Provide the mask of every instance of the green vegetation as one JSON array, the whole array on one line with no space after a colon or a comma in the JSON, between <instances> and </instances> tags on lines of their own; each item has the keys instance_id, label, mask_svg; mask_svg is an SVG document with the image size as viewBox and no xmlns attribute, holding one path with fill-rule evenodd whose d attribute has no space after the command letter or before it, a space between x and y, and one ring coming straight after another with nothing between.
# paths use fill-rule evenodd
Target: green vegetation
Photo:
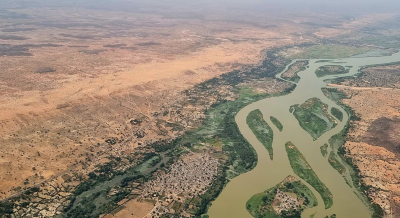
<instances>
[{"instance_id":1,"label":"green vegetation","mask_svg":"<svg viewBox=\"0 0 400 218\"><path fill-rule=\"evenodd\" d=\"M305 70L306 69L309 62L308 60L306 61L297 61L288 67L287 71L282 74L281 77L283 79L294 82L294 83L298 83L299 82L301 78L298 75L298 73ZM294 72L291 72L298 67L299 69ZM287 75L288 74L290 75Z\"/></svg>"},{"instance_id":2,"label":"green vegetation","mask_svg":"<svg viewBox=\"0 0 400 218\"><path fill-rule=\"evenodd\" d=\"M337 151L341 148L345 141L344 142L344 137L343 132L341 132L337 134L332 136L329 140L329 144L332 149L332 150Z\"/></svg>"},{"instance_id":3,"label":"green vegetation","mask_svg":"<svg viewBox=\"0 0 400 218\"><path fill-rule=\"evenodd\" d=\"M282 131L283 130L283 126L279 120L272 116L271 115L270 119L273 124L280 130L278 131Z\"/></svg>"},{"instance_id":4,"label":"green vegetation","mask_svg":"<svg viewBox=\"0 0 400 218\"><path fill-rule=\"evenodd\" d=\"M349 69L347 69L344 67L340 65L325 65L327 66L322 66L317 69L315 73L316 73L317 77L323 77L328 75L345 74L349 72Z\"/></svg>"},{"instance_id":5,"label":"green vegetation","mask_svg":"<svg viewBox=\"0 0 400 218\"><path fill-rule=\"evenodd\" d=\"M348 46L338 45L316 45L306 48L301 52L290 57L293 59L333 59L349 57L360 54L364 53L371 50L371 48L361 48Z\"/></svg>"},{"instance_id":6,"label":"green vegetation","mask_svg":"<svg viewBox=\"0 0 400 218\"><path fill-rule=\"evenodd\" d=\"M126 187L128 186L130 182L139 180L140 179L144 176L141 175L135 175L137 176L132 176L126 177L123 179L122 179L121 183L121 187Z\"/></svg>"},{"instance_id":7,"label":"green vegetation","mask_svg":"<svg viewBox=\"0 0 400 218\"><path fill-rule=\"evenodd\" d=\"M252 88L248 87L242 87L239 91L239 100L242 100L247 98L251 98L255 95L257 94Z\"/></svg>"},{"instance_id":8,"label":"green vegetation","mask_svg":"<svg viewBox=\"0 0 400 218\"><path fill-rule=\"evenodd\" d=\"M328 152L327 150L328 148L328 144L325 143L324 145L320 147L321 153L324 157L326 157Z\"/></svg>"},{"instance_id":9,"label":"green vegetation","mask_svg":"<svg viewBox=\"0 0 400 218\"><path fill-rule=\"evenodd\" d=\"M291 110L293 110L293 113L299 122L300 126L305 130L315 139L319 138L322 134L329 130L333 128L337 125L334 118L328 114L327 110L328 106L322 102L317 98L313 98L308 100L300 106L296 105L291 106Z\"/></svg>"},{"instance_id":10,"label":"green vegetation","mask_svg":"<svg viewBox=\"0 0 400 218\"><path fill-rule=\"evenodd\" d=\"M73 196L71 197L69 205L64 208L64 217L99 217L99 215L109 213L119 207L117 203L128 196L131 190L128 186L132 182L142 183L152 176L146 175L142 175L135 169L142 168L145 164L146 168L155 167L151 165L154 160L162 159L154 153L143 153L140 158L138 156L138 166L128 169L124 172L115 170L115 168L126 162L122 158L110 156L110 162L97 166L95 171L88 174L89 179L79 184L73 192ZM107 180L110 183L115 183L119 185L118 192L112 196L107 196L107 195L112 187L103 186ZM178 142L174 140L171 144L177 144ZM103 204L98 204L99 200ZM152 172L146 172L149 174Z\"/></svg>"},{"instance_id":11,"label":"green vegetation","mask_svg":"<svg viewBox=\"0 0 400 218\"><path fill-rule=\"evenodd\" d=\"M0 216L9 216L13 213L14 203L8 202L0 202Z\"/></svg>"},{"instance_id":12,"label":"green vegetation","mask_svg":"<svg viewBox=\"0 0 400 218\"><path fill-rule=\"evenodd\" d=\"M314 63L321 63L330 62L332 60L319 60Z\"/></svg>"},{"instance_id":13,"label":"green vegetation","mask_svg":"<svg viewBox=\"0 0 400 218\"><path fill-rule=\"evenodd\" d=\"M319 179L300 151L291 142L287 142L285 145L287 153L289 158L290 164L293 170L296 175L303 179L318 191L322 198L324 202L326 209L330 208L333 204L333 196L329 190Z\"/></svg>"},{"instance_id":14,"label":"green vegetation","mask_svg":"<svg viewBox=\"0 0 400 218\"><path fill-rule=\"evenodd\" d=\"M260 193L255 195L247 201L246 206L246 208L252 216L258 218L258 217L279 218L279 215L275 213L274 209L267 207L272 204L272 201L275 197L277 189L273 188L269 190L268 190L263 193ZM260 210L265 207L264 211Z\"/></svg>"},{"instance_id":15,"label":"green vegetation","mask_svg":"<svg viewBox=\"0 0 400 218\"><path fill-rule=\"evenodd\" d=\"M96 198L97 198L101 195L105 196L106 194L106 192L98 192L94 194L93 194L88 197L84 198L79 204L77 207L75 207L67 212L66 215L68 217L80 217L84 218L88 217L89 218L98 216L100 215L94 214L93 214L96 209L96 206L94 202Z\"/></svg>"},{"instance_id":16,"label":"green vegetation","mask_svg":"<svg viewBox=\"0 0 400 218\"><path fill-rule=\"evenodd\" d=\"M161 162L162 158L159 156L154 156L156 157L152 159L150 163L150 166L154 167L155 166L159 163Z\"/></svg>"},{"instance_id":17,"label":"green vegetation","mask_svg":"<svg viewBox=\"0 0 400 218\"><path fill-rule=\"evenodd\" d=\"M302 211L306 208L310 208L318 205L317 199L309 188L293 177L289 176L283 181L277 185L261 193L255 195L250 198L246 203L246 207L253 217L257 218L261 217L274 218L279 218L300 217ZM295 196L299 202L303 202L303 204L298 206L297 208L289 211L282 211L282 214L278 214L273 210L272 205L278 190L279 190L288 194L291 196Z\"/></svg>"},{"instance_id":18,"label":"green vegetation","mask_svg":"<svg viewBox=\"0 0 400 218\"><path fill-rule=\"evenodd\" d=\"M257 138L264 146L267 150L268 150L271 161L273 158L273 150L272 146L273 140L273 132L272 128L268 125L263 118L263 115L260 110L257 109L249 113L247 117L246 121L249 127L253 132Z\"/></svg>"},{"instance_id":19,"label":"green vegetation","mask_svg":"<svg viewBox=\"0 0 400 218\"><path fill-rule=\"evenodd\" d=\"M337 155L334 151L331 151L329 156L328 161L332 167L336 170L342 175L346 172L346 167L342 164L341 163Z\"/></svg>"},{"instance_id":20,"label":"green vegetation","mask_svg":"<svg viewBox=\"0 0 400 218\"><path fill-rule=\"evenodd\" d=\"M334 107L332 107L331 110L331 114L335 117L340 121L344 120L343 119L343 113L338 109Z\"/></svg>"}]
</instances>

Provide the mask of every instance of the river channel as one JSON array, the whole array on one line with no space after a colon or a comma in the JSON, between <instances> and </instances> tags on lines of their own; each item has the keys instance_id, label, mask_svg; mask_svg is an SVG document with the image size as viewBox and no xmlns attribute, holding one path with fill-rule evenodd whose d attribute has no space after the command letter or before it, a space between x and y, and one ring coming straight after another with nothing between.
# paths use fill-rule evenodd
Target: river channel
<instances>
[{"instance_id":1,"label":"river channel","mask_svg":"<svg viewBox=\"0 0 400 218\"><path fill-rule=\"evenodd\" d=\"M236 121L241 133L254 148L258 156L258 163L254 169L231 180L211 206L208 213L211 218L252 218L251 214L246 210L246 202L254 195L262 192L276 185L285 179L289 174L299 179L312 190L318 201L318 206L306 210L302 213L302 217L308 217L316 212L315 218L320 218L334 214L341 218L364 218L371 217L370 211L357 195L356 190L348 185L345 180L328 162L321 154L320 149L332 136L340 132L344 127L349 118L346 112L338 105L323 94L321 88L327 87L325 80L339 77L355 75L362 66L388 63L400 61L400 52L390 56L336 59L322 62L318 60L309 60L309 67L298 74L301 79L297 84L296 89L288 95L264 99L246 106L235 117ZM343 114L343 122L338 121L338 125L315 140L306 131L302 129L294 115L289 112L290 105L302 104L307 100L315 97L329 105L329 112L331 107L339 108ZM326 210L322 199L316 190L293 172L284 146L289 140L299 149L321 181L326 185L333 195L333 206ZM262 112L266 122L270 125L274 132L274 139L273 143L274 155L273 161L270 160L268 152L258 140L246 123L247 114L257 109ZM320 66L333 65L352 66L349 73L345 74L317 78L315 72ZM269 119L270 115L276 118L283 124L283 132L279 131ZM280 78L282 72L276 76Z\"/></svg>"}]
</instances>

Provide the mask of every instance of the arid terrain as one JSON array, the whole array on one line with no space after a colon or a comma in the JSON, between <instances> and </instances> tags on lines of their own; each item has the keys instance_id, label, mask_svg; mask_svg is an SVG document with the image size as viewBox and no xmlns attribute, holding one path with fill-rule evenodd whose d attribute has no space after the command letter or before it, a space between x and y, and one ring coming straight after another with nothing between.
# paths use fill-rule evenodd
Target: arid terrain
<instances>
[{"instance_id":1,"label":"arid terrain","mask_svg":"<svg viewBox=\"0 0 400 218\"><path fill-rule=\"evenodd\" d=\"M342 81L341 84L349 86L342 90L351 98L342 100L344 103L352 108L359 119L353 120L347 138L345 146L360 171L362 180L366 185L371 187L368 194L372 198L374 203L379 204L385 211L389 217L396 217L400 215L400 186L398 182L400 178L399 168L400 166L400 139L399 135L400 125L400 91L397 87L399 79L398 73L399 65L382 66L366 68L362 70L363 74L359 77ZM380 88L382 87L391 87L389 88Z\"/></svg>"},{"instance_id":2,"label":"arid terrain","mask_svg":"<svg viewBox=\"0 0 400 218\"><path fill-rule=\"evenodd\" d=\"M199 19L171 18L162 14L90 10L83 8L62 8L41 7L40 9L10 9L2 12L1 37L0 78L1 168L1 184L0 191L2 198L12 194L12 189L23 185L24 180L31 184L40 182L54 175L58 175L81 161L88 160L95 162L116 149L133 149L143 142L173 137L171 134L161 136L153 131L149 130L155 120L154 114L168 110L169 106L181 98L181 91L191 87L195 84L227 72L258 64L263 58L262 51L272 47L308 42L318 40L312 33L316 29L306 24L307 20L315 17L297 17L295 22L289 20L273 21L266 21L266 14L259 21L259 25L214 19ZM129 141L117 147L106 146L105 140L113 137ZM130 120L142 119L141 126L131 125ZM346 23L353 21L336 18L331 22ZM143 137L137 138L136 131L144 133ZM266 27L266 22L273 22L274 26Z\"/></svg>"},{"instance_id":3,"label":"arid terrain","mask_svg":"<svg viewBox=\"0 0 400 218\"><path fill-rule=\"evenodd\" d=\"M293 27L282 27L279 33L275 31L242 24L209 21L166 19L159 15L146 14L118 13L80 10L62 11L46 9L46 13L33 10L15 10L33 19L9 22L1 28L2 35L11 36L30 36L26 39L16 40L2 40L0 63L2 67L0 87L1 153L1 192L3 197L10 195L10 189L23 185L24 180L39 182L63 171L72 165L88 158L94 160L111 151L105 149L105 140L112 137L130 139L123 149L133 149L141 142L173 137L173 135L160 136L156 132L146 130L155 119L153 114L168 110L169 106L181 98L181 92L195 84L246 65L258 64L262 58L261 51L269 47L292 43ZM147 134L139 140L132 134L139 129ZM141 127L136 127L129 122L135 119L142 119ZM269 38L281 38L272 42ZM88 12L91 18L86 17ZM61 13L63 17L57 17Z\"/></svg>"},{"instance_id":4,"label":"arid terrain","mask_svg":"<svg viewBox=\"0 0 400 218\"><path fill-rule=\"evenodd\" d=\"M151 9L146 3L124 7L118 4L93 6L84 4L57 6L49 3L19 2L4 1L0 6L0 29L0 199L18 196L30 187L40 187L42 192L34 194L35 199L30 204L22 198L15 212L21 215L36 214L51 216L61 213L70 203L71 190L79 186L98 165L112 162L110 155L127 157L113 165L113 169L124 170L138 163L149 150L146 146L161 140L169 141L192 129L199 127L206 116L206 112L212 104L238 99L239 95L233 91L231 86L220 84L206 92L193 92L195 85L230 72L250 69L261 65L266 57L266 51L279 47L298 45L306 43L337 43L333 37L356 33L367 26L394 17L389 13L360 15L355 19L346 17L339 13L266 13L262 10L254 12L243 8L232 10L205 9L194 6L182 5L178 8L172 8L161 5ZM252 94L277 94L290 88L290 84L271 78L257 80L248 78L237 87L250 87ZM139 215L150 213L153 203L132 201L121 202L130 205L114 213L116 217L136 217L129 214L133 207L142 208ZM217 147L218 160L223 162L226 158ZM386 117L395 123L398 115ZM289 53L297 54L301 49L296 48ZM129 191L138 190L131 184ZM392 94L394 103L397 94ZM193 103L195 98L202 101ZM389 92L385 92L385 101ZM115 196L110 192L106 196ZM136 197L137 193L130 193Z\"/></svg>"},{"instance_id":5,"label":"arid terrain","mask_svg":"<svg viewBox=\"0 0 400 218\"><path fill-rule=\"evenodd\" d=\"M346 86L363 87L376 87L385 88L400 89L400 64L392 64L389 65L369 67L361 70L360 76L353 80L345 80L338 84Z\"/></svg>"}]
</instances>

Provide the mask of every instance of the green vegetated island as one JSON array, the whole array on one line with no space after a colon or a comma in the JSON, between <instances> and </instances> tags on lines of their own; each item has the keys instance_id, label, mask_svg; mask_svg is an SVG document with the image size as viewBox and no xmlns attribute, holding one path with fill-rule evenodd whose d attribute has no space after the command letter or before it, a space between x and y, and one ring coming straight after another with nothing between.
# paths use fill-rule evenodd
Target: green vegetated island
<instances>
[{"instance_id":1,"label":"green vegetated island","mask_svg":"<svg viewBox=\"0 0 400 218\"><path fill-rule=\"evenodd\" d=\"M333 197L331 193L324 183L322 183L318 177L312 169L303 155L292 142L286 142L285 146L291 166L295 174L297 175L311 185L321 196L324 202L326 209L330 208L333 204Z\"/></svg>"},{"instance_id":2,"label":"green vegetated island","mask_svg":"<svg viewBox=\"0 0 400 218\"><path fill-rule=\"evenodd\" d=\"M300 60L293 63L293 64L289 66L287 70L281 75L281 78L296 83L300 81L300 77L298 75L299 72L304 71L309 63L309 61L307 60Z\"/></svg>"},{"instance_id":3,"label":"green vegetated island","mask_svg":"<svg viewBox=\"0 0 400 218\"><path fill-rule=\"evenodd\" d=\"M353 187L352 183L357 176L355 174L354 170L351 169L351 165L346 167L345 159L344 156L346 151L345 151L343 147L344 141L344 131L333 136L329 139L329 143L331 150L330 155L329 153L328 161L331 166L343 176L347 184L351 187ZM351 178L349 178L344 174L348 171L349 171Z\"/></svg>"},{"instance_id":4,"label":"green vegetated island","mask_svg":"<svg viewBox=\"0 0 400 218\"><path fill-rule=\"evenodd\" d=\"M253 217L258 218L279 218L300 217L301 213L304 209L313 207L318 205L317 199L310 189L306 186L300 181L296 178L292 176L289 176L282 181L282 182L275 186L261 193L256 194L249 199L246 204L246 208L250 213Z\"/></svg>"},{"instance_id":5,"label":"green vegetated island","mask_svg":"<svg viewBox=\"0 0 400 218\"><path fill-rule=\"evenodd\" d=\"M329 162L332 167L336 170L342 175L346 172L346 168L345 167L340 161L338 156L335 152L331 151L329 156L328 159Z\"/></svg>"},{"instance_id":6,"label":"green vegetated island","mask_svg":"<svg viewBox=\"0 0 400 218\"><path fill-rule=\"evenodd\" d=\"M317 98L311 98L301 105L295 105L291 106L290 110L294 115L299 122L300 126L305 130L315 139L319 138L322 134L329 130L333 128L337 125L336 121L328 112L328 105L322 102Z\"/></svg>"},{"instance_id":7,"label":"green vegetated island","mask_svg":"<svg viewBox=\"0 0 400 218\"><path fill-rule=\"evenodd\" d=\"M318 68L315 73L316 73L317 77L323 77L329 75L345 74L349 72L349 68L346 68L340 65L326 65Z\"/></svg>"},{"instance_id":8,"label":"green vegetated island","mask_svg":"<svg viewBox=\"0 0 400 218\"><path fill-rule=\"evenodd\" d=\"M273 138L273 131L271 127L265 121L263 117L263 115L261 111L257 109L249 113L247 117L246 121L249 127L253 132L257 138L264 146L267 150L269 154L271 161L273 158L273 150L272 146Z\"/></svg>"},{"instance_id":9,"label":"green vegetated island","mask_svg":"<svg viewBox=\"0 0 400 218\"><path fill-rule=\"evenodd\" d=\"M343 121L343 114L338 108L332 107L331 110L331 114L335 117L340 121Z\"/></svg>"},{"instance_id":10,"label":"green vegetated island","mask_svg":"<svg viewBox=\"0 0 400 218\"><path fill-rule=\"evenodd\" d=\"M271 115L270 119L273 124L278 128L280 132L283 130L283 126L280 121L276 118L272 116Z\"/></svg>"},{"instance_id":11,"label":"green vegetated island","mask_svg":"<svg viewBox=\"0 0 400 218\"><path fill-rule=\"evenodd\" d=\"M326 157L328 153L328 144L325 143L324 145L320 147L321 153L324 157Z\"/></svg>"}]
</instances>

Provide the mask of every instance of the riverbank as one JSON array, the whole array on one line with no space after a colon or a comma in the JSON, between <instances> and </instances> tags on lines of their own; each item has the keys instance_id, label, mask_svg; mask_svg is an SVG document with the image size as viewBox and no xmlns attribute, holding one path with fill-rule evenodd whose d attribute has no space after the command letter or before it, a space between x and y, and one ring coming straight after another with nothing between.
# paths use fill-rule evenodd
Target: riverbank
<instances>
[{"instance_id":1,"label":"riverbank","mask_svg":"<svg viewBox=\"0 0 400 218\"><path fill-rule=\"evenodd\" d=\"M388 132L391 132L396 124L397 103L396 102L400 93L397 89L385 88L380 89L375 87L383 84L381 83L376 83L372 79L368 87L363 87L358 86L359 77L353 79L345 80L345 83L354 82L353 87L339 89L343 96L350 96L338 98L344 106L352 109L357 115L353 117L349 126L348 131L344 134L345 140L342 153L351 164L359 176L360 186L365 194L373 204L376 216L392 216L396 217L399 213L399 204L396 198L397 185L393 184L392 176L398 173L397 167L398 159L394 150L388 150L388 142L397 139L388 136ZM380 68L380 72L369 72L369 77L375 78L375 81L381 82L377 77L382 73L388 74L386 68ZM387 128L382 131L376 131L376 126L379 125L389 125L393 128ZM390 86L395 85L397 80L392 80L393 82L385 85ZM384 123L379 124L376 120L382 120L386 119ZM383 137L385 140L376 140ZM368 71L372 70L367 68Z\"/></svg>"},{"instance_id":2,"label":"riverbank","mask_svg":"<svg viewBox=\"0 0 400 218\"><path fill-rule=\"evenodd\" d=\"M348 139L349 141L349 136L348 136L354 122L359 121L361 118L356 114L352 108L342 102L345 99L352 99L344 92L339 90L333 89L325 89L324 92L328 97L336 102L343 108L344 108L350 118L347 122L345 127L341 133L334 136L329 141L330 145L334 147L335 153L333 153L341 158L341 164L344 164L349 172L352 180L351 181L352 185L358 190L358 194L361 200L368 206L372 213L372 218L379 218L384 217L385 213L381 206L373 201L369 194L374 191L373 187L366 184L363 180L362 173L356 163L356 157L352 156L345 146Z\"/></svg>"},{"instance_id":3,"label":"riverbank","mask_svg":"<svg viewBox=\"0 0 400 218\"><path fill-rule=\"evenodd\" d=\"M243 205L252 196L248 193L259 193L273 186L284 179L284 175L291 175L295 174L286 157L286 152L282 147L288 141L292 141L298 148L321 181L333 195L333 206L326 210L320 207L304 211L304 216L313 215L316 211L319 215L330 216L334 214L340 217L357 217L364 218L372 215L364 204L355 187L349 186L350 176L346 174L344 169L333 163L338 160L335 153L337 148L333 146L327 147L332 154L325 158L321 153L321 146L328 143L332 136L342 133L348 122L349 115L333 101L327 98L320 89L326 87L325 80L345 76L351 76L357 74L357 68L368 63L379 63L391 62L399 56L399 53L389 57L352 58L322 61L312 60L306 70L298 73L301 79L298 83L296 89L288 95L275 98L264 99L247 106L236 115L236 121L241 132L254 148L259 156L257 168L230 181L221 194L213 204L209 211L210 217L250 217ZM317 98L326 104L326 113L333 117L331 108L336 108L342 113L343 117L339 115L338 110L333 110L338 119L336 126L322 134L319 138L313 138L300 127L296 118L289 114L289 109L292 105L301 104L312 98ZM274 151L274 161L268 158L268 152L246 123L247 114L257 109L261 111L264 118L273 116L279 120L285 128L281 133L272 125L274 133L273 147ZM348 66L349 71L344 74L325 75L319 79L315 73L319 68L333 63ZM317 197L319 201L323 201L315 190L310 188ZM263 119L269 124L269 119ZM249 182L252 186L246 186Z\"/></svg>"}]
</instances>

